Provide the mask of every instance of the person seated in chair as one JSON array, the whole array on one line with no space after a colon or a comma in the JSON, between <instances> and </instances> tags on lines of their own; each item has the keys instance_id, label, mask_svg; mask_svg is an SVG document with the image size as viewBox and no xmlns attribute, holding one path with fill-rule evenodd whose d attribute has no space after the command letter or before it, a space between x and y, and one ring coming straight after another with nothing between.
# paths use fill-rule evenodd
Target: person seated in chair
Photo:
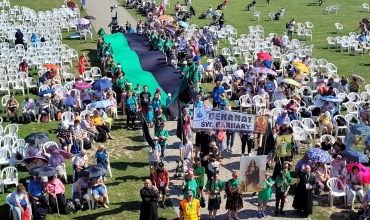
<instances>
[{"instance_id":1,"label":"person seated in chair","mask_svg":"<svg viewBox=\"0 0 370 220\"><path fill-rule=\"evenodd\" d=\"M322 134L330 134L334 127L332 122L332 118L330 112L328 111L324 112L326 113L321 114L319 118L318 119L319 125L321 128L319 129L322 129Z\"/></svg>"},{"instance_id":2,"label":"person seated in chair","mask_svg":"<svg viewBox=\"0 0 370 220\"><path fill-rule=\"evenodd\" d=\"M34 100L29 98L29 96L26 96L24 101L22 103L22 110L23 120L25 123L29 123L35 120L35 102Z\"/></svg>"},{"instance_id":3,"label":"person seated in chair","mask_svg":"<svg viewBox=\"0 0 370 220\"><path fill-rule=\"evenodd\" d=\"M50 157L49 164L57 170L57 177L60 178L64 175L64 162L65 164L64 158L60 153L58 149L55 149Z\"/></svg>"},{"instance_id":4,"label":"person seated in chair","mask_svg":"<svg viewBox=\"0 0 370 220\"><path fill-rule=\"evenodd\" d=\"M38 203L44 208L46 207L47 203L47 201L45 195L43 194L45 191L44 183L41 178L42 177L35 177L28 185L28 193L30 204L31 202L32 213L37 213Z\"/></svg>"},{"instance_id":5,"label":"person seated in chair","mask_svg":"<svg viewBox=\"0 0 370 220\"><path fill-rule=\"evenodd\" d=\"M19 104L17 100L15 98L13 94L12 95L11 93L10 98L6 103L7 113L6 115L7 121L10 121L10 115L13 114L14 118L14 120L18 121L18 110Z\"/></svg>"},{"instance_id":6,"label":"person seated in chair","mask_svg":"<svg viewBox=\"0 0 370 220\"><path fill-rule=\"evenodd\" d=\"M12 211L15 212L18 217L17 219L21 219L21 216L24 215L26 209L27 210L28 210L31 217L32 215L32 209L29 204L29 199L26 190L25 186L21 183L19 183L16 188L10 195L9 202L12 206L13 207Z\"/></svg>"},{"instance_id":7,"label":"person seated in chair","mask_svg":"<svg viewBox=\"0 0 370 220\"><path fill-rule=\"evenodd\" d=\"M361 119L364 124L369 125L370 123L370 114L369 103L365 103L363 107L360 111L360 115Z\"/></svg>"},{"instance_id":8,"label":"person seated in chair","mask_svg":"<svg viewBox=\"0 0 370 220\"><path fill-rule=\"evenodd\" d=\"M72 135L70 126L68 124L64 123L61 127L62 128L58 129L57 137L60 142L62 146L63 150L65 150L70 153L71 152L72 140Z\"/></svg>"},{"instance_id":9,"label":"person seated in chair","mask_svg":"<svg viewBox=\"0 0 370 220\"><path fill-rule=\"evenodd\" d=\"M75 179L78 179L79 175L79 172L85 168L89 167L88 166L88 158L86 154L87 151L84 149L82 149L77 155L73 161L72 162L74 171L76 172L75 175Z\"/></svg>"},{"instance_id":10,"label":"person seated in chair","mask_svg":"<svg viewBox=\"0 0 370 220\"><path fill-rule=\"evenodd\" d=\"M290 100L290 102L284 107L288 113L288 117L289 117L291 121L294 120L298 120L297 110L297 106L294 100Z\"/></svg>"},{"instance_id":11,"label":"person seated in chair","mask_svg":"<svg viewBox=\"0 0 370 220\"><path fill-rule=\"evenodd\" d=\"M83 140L84 141L90 142L90 137L88 137L87 133L82 129L80 125L82 123L78 120L76 120L75 119L74 124L71 128L72 130L72 134L74 138L79 138Z\"/></svg>"},{"instance_id":12,"label":"person seated in chair","mask_svg":"<svg viewBox=\"0 0 370 220\"><path fill-rule=\"evenodd\" d=\"M250 10L250 6L251 7L255 6L256 2L256 0L253 0L251 3L246 6L248 12Z\"/></svg>"},{"instance_id":13,"label":"person seated in chair","mask_svg":"<svg viewBox=\"0 0 370 220\"><path fill-rule=\"evenodd\" d=\"M67 110L73 112L77 110L77 108L79 108L78 98L77 95L76 95L74 90L73 90L69 93L71 94L67 96L66 103Z\"/></svg>"},{"instance_id":14,"label":"person seated in chair","mask_svg":"<svg viewBox=\"0 0 370 220\"><path fill-rule=\"evenodd\" d=\"M103 206L107 209L109 208L107 204L107 197L108 199L106 188L104 185L103 178L101 177L97 178L94 178L92 179L90 187L92 188L92 193L94 200L94 208L97 209L98 207L98 200L99 196L102 196L103 198Z\"/></svg>"},{"instance_id":15,"label":"person seated in chair","mask_svg":"<svg viewBox=\"0 0 370 220\"><path fill-rule=\"evenodd\" d=\"M22 59L24 60L19 64L18 68L19 72L26 72L28 76L29 73L28 72L28 65L26 61L26 59Z\"/></svg>"},{"instance_id":16,"label":"person seated in chair","mask_svg":"<svg viewBox=\"0 0 370 220\"><path fill-rule=\"evenodd\" d=\"M47 114L49 122L51 120L50 113L50 104L49 99L47 99L42 95L40 95L38 100L36 102L36 106L40 107L39 108L38 113L38 122L36 123L40 123L40 121L43 111Z\"/></svg>"},{"instance_id":17,"label":"person seated in chair","mask_svg":"<svg viewBox=\"0 0 370 220\"><path fill-rule=\"evenodd\" d=\"M55 176L48 176L48 181L45 185L46 192L49 194L49 204L53 213L60 212L60 210L64 211L65 205L65 187L61 181Z\"/></svg>"}]
</instances>

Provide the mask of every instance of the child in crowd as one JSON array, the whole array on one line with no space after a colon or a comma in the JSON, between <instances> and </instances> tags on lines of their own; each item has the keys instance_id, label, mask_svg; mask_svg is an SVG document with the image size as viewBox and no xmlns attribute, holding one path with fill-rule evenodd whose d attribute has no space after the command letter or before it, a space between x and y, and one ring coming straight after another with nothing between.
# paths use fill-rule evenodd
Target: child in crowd
<instances>
[{"instance_id":1,"label":"child in crowd","mask_svg":"<svg viewBox=\"0 0 370 220\"><path fill-rule=\"evenodd\" d=\"M220 153L221 156L221 151L222 153L224 149L223 147L223 143L225 136L226 132L222 131L219 131L215 134L217 135L216 139L217 138L216 142L218 149Z\"/></svg>"},{"instance_id":2,"label":"child in crowd","mask_svg":"<svg viewBox=\"0 0 370 220\"><path fill-rule=\"evenodd\" d=\"M271 199L272 189L272 179L270 178L271 174L267 172L265 174L265 178L263 184L263 190L258 192L258 218L261 218L266 217L265 211L267 206L267 202Z\"/></svg>"},{"instance_id":3,"label":"child in crowd","mask_svg":"<svg viewBox=\"0 0 370 220\"><path fill-rule=\"evenodd\" d=\"M147 119L148 127L151 128L153 127L153 118L154 120L153 106L149 105L148 108Z\"/></svg>"},{"instance_id":4,"label":"child in crowd","mask_svg":"<svg viewBox=\"0 0 370 220\"><path fill-rule=\"evenodd\" d=\"M168 93L168 96L166 100L166 108L168 108L170 103L172 99L171 97L171 93Z\"/></svg>"}]
</instances>

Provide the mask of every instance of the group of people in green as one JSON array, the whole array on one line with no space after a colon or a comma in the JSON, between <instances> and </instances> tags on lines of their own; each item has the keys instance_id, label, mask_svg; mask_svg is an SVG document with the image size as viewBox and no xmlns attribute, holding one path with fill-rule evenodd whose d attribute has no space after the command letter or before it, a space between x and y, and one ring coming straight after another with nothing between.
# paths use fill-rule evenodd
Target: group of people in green
<instances>
[{"instance_id":1,"label":"group of people in green","mask_svg":"<svg viewBox=\"0 0 370 220\"><path fill-rule=\"evenodd\" d=\"M194 60L194 62L188 63L187 61L183 61L183 63L178 67L180 67L180 71L188 80L189 84L192 84L195 91L198 92L199 92L200 88L199 85L202 75L203 66L202 66L199 55Z\"/></svg>"},{"instance_id":2,"label":"group of people in green","mask_svg":"<svg viewBox=\"0 0 370 220\"><path fill-rule=\"evenodd\" d=\"M150 40L154 48L159 50L163 52L164 53L166 53L172 45L172 43L171 39L167 36L163 36L159 34L155 31L153 31L150 36Z\"/></svg>"}]
</instances>

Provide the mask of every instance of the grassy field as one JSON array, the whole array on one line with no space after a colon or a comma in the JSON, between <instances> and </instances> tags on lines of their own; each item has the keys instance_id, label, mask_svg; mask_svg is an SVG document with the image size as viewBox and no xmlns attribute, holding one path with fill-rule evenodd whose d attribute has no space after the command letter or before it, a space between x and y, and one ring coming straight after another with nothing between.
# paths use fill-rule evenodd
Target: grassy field
<instances>
[{"instance_id":1,"label":"grassy field","mask_svg":"<svg viewBox=\"0 0 370 220\"><path fill-rule=\"evenodd\" d=\"M139 191L143 186L143 182L148 176L149 170L146 144L142 142L140 131L130 131L122 130L123 124L125 120L123 116L119 116L114 125L112 131L115 140L111 140L105 143L106 148L111 155L112 178L107 178L106 184L108 188L110 204L108 209L101 208L97 210L85 211L70 215L61 215L60 218L56 215L49 215L48 219L106 219L133 220L139 218L140 204L140 198ZM68 45L72 48L76 49L79 54L84 53L88 56L93 66L98 66L98 61L96 58L96 43L97 35L94 40L70 40L68 36L72 33L63 32L63 43ZM56 142L56 134L57 122L37 124L33 123L25 125L19 124L19 137L23 138L32 132L46 132L52 140ZM51 10L62 5L64 1L56 0L24 1L16 0L11 2L11 5L27 6L37 11ZM0 215L0 219L7 219L9 207L5 202L6 195L12 192L15 188L14 186L9 186L5 193L0 195ZM71 193L72 171L71 162L67 162L67 172L69 175L69 184L66 184L66 194L67 198L71 198ZM159 212L161 219L173 219L178 216L170 209L160 209ZM28 175L24 166L18 166L20 183L25 183L25 179ZM89 161L93 161L95 151L97 150L98 144L93 144L93 148L88 151ZM78 76L77 65L78 61L73 61L73 75ZM16 98L21 104L25 97L18 92ZM37 98L35 90L30 96L30 98ZM38 78L36 71L31 72L35 78ZM3 121L2 126L4 127L9 123ZM82 10L81 17L87 14ZM5 119L5 114L1 113L0 116Z\"/></svg>"}]
</instances>

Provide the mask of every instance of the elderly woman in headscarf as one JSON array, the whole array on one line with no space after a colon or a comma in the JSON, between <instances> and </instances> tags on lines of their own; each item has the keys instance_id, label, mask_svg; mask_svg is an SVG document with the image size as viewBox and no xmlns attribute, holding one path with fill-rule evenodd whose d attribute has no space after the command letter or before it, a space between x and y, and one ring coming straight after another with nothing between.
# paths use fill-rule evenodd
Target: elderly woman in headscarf
<instances>
[{"instance_id":1,"label":"elderly woman in headscarf","mask_svg":"<svg viewBox=\"0 0 370 220\"><path fill-rule=\"evenodd\" d=\"M57 172L58 178L62 177L64 172L64 158L60 153L58 149L55 149L52 154L50 158L49 164L57 170Z\"/></svg>"},{"instance_id":2,"label":"elderly woman in headscarf","mask_svg":"<svg viewBox=\"0 0 370 220\"><path fill-rule=\"evenodd\" d=\"M15 42L16 46L18 44L24 45L24 41L23 38L24 36L20 29L17 29L16 33L15 34L15 38L16 38Z\"/></svg>"}]
</instances>

